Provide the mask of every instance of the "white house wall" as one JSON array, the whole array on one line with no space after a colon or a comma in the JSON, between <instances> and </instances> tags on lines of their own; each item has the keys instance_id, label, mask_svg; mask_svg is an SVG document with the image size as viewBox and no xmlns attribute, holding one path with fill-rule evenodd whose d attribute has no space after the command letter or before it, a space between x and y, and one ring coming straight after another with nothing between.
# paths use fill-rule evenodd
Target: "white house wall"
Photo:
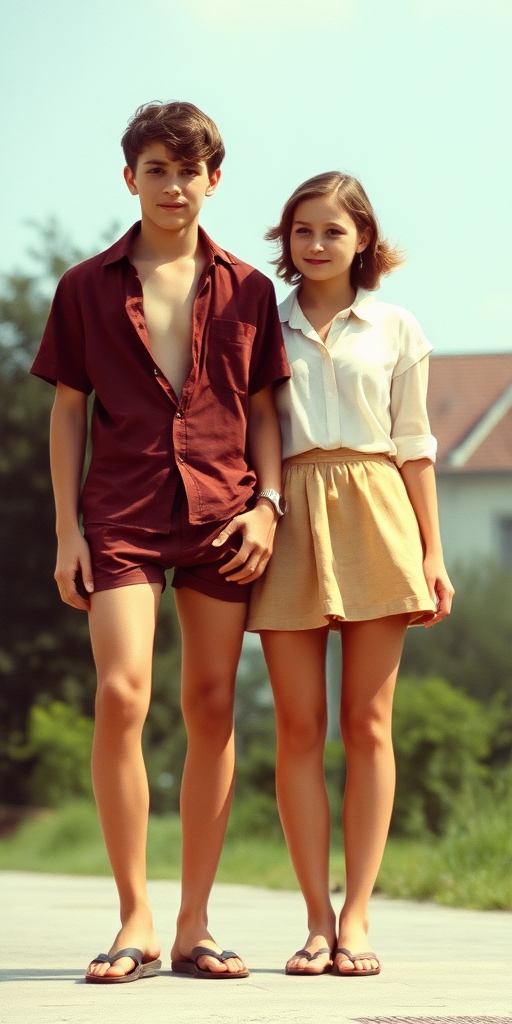
<instances>
[{"instance_id":1,"label":"white house wall","mask_svg":"<svg viewBox=\"0 0 512 1024\"><path fill-rule=\"evenodd\" d=\"M500 540L500 524L503 520L512 518L512 475L446 475L437 476L440 521L445 559L448 567L458 560L464 560L474 555L494 558L501 564L503 555Z\"/></svg>"}]
</instances>

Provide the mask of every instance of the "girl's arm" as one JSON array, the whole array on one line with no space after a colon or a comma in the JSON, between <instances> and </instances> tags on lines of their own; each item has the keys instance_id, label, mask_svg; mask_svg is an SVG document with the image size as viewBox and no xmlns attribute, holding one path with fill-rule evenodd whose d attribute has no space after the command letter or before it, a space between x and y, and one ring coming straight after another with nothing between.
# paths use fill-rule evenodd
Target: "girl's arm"
<instances>
[{"instance_id":1,"label":"girl's arm","mask_svg":"<svg viewBox=\"0 0 512 1024\"><path fill-rule=\"evenodd\" d=\"M436 486L433 464L437 447L435 439L431 434L426 401L427 396L429 359L428 353L392 380L391 392L392 437L397 448L397 462L419 525L425 551L423 569L431 597L438 603L437 613L426 625L434 625L450 613L454 590L445 568L440 535Z\"/></svg>"},{"instance_id":2,"label":"girl's arm","mask_svg":"<svg viewBox=\"0 0 512 1024\"><path fill-rule=\"evenodd\" d=\"M81 570L85 589L91 593L94 588L89 548L81 532L79 524L79 492L84 460L87 431L87 395L58 382L50 422L50 463L56 510L56 531L58 540L56 569L54 575L63 601L78 609L88 610L89 602L77 593L75 581L76 573Z\"/></svg>"},{"instance_id":3,"label":"girl's arm","mask_svg":"<svg viewBox=\"0 0 512 1024\"><path fill-rule=\"evenodd\" d=\"M437 614L425 625L430 626L436 624L450 613L454 590L444 564L439 525L436 487L434 469L430 460L425 457L416 460L403 462L400 471L418 522L425 549L423 569L431 597L438 603Z\"/></svg>"}]
</instances>

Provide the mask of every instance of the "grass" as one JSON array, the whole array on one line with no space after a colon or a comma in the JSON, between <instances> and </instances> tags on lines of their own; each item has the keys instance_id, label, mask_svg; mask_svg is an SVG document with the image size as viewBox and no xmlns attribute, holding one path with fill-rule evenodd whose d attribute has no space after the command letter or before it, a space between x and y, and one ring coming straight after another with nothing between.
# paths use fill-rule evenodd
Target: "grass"
<instances>
[{"instance_id":1,"label":"grass","mask_svg":"<svg viewBox=\"0 0 512 1024\"><path fill-rule=\"evenodd\" d=\"M378 889L390 897L433 901L446 906L491 910L495 909L512 910L512 798L510 797L486 809L477 810L464 821L452 824L446 835L436 841L424 843L390 840L387 846L378 880Z\"/></svg>"},{"instance_id":2,"label":"grass","mask_svg":"<svg viewBox=\"0 0 512 1024\"><path fill-rule=\"evenodd\" d=\"M512 832L510 828L512 798L508 797L493 807L476 811L463 822L452 826L447 835L437 840L413 841L389 839L376 889L387 897L434 901L443 905L481 909L512 910ZM14 835L0 842L0 869L100 875L110 873L94 806L88 803L75 803L56 811L48 811L22 825ZM230 834L227 839L217 877L219 881L262 886L278 889L296 889L297 885L283 840L278 837L247 837ZM178 879L180 875L180 823L176 816L150 818L148 846L148 874L150 878ZM341 850L334 848L331 860L331 883L334 890L342 889L344 882L343 855Z\"/></svg>"}]
</instances>

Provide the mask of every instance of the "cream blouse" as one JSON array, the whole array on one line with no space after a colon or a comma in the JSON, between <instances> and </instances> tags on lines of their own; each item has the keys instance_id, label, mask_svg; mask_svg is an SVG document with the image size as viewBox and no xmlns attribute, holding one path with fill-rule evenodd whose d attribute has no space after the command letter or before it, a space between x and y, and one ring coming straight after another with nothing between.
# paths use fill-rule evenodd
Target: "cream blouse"
<instances>
[{"instance_id":1,"label":"cream blouse","mask_svg":"<svg viewBox=\"0 0 512 1024\"><path fill-rule=\"evenodd\" d=\"M435 461L437 442L431 434L426 407L428 376L428 355L432 348L412 314L398 306L376 300L374 294L360 289L351 307L337 314L332 323L325 344L304 315L299 304L297 288L278 306L287 354L292 370L292 378L278 389L275 396L283 440L283 459L317 448L331 450L342 447L369 453L388 453L400 467L405 461L426 458Z\"/></svg>"}]
</instances>

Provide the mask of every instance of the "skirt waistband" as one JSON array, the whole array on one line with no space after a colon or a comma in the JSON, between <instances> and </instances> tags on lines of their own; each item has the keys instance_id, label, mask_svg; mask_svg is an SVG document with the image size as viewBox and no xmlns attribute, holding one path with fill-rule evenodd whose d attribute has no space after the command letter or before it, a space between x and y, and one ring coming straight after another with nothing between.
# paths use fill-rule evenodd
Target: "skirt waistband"
<instances>
[{"instance_id":1,"label":"skirt waistband","mask_svg":"<svg viewBox=\"0 0 512 1024\"><path fill-rule=\"evenodd\" d=\"M288 458L283 462L283 469L287 469L290 466L296 465L311 464L319 462L328 463L367 461L375 461L395 464L388 454L376 452L361 452L347 448L342 448L331 450L315 448L306 452L295 455Z\"/></svg>"}]
</instances>

